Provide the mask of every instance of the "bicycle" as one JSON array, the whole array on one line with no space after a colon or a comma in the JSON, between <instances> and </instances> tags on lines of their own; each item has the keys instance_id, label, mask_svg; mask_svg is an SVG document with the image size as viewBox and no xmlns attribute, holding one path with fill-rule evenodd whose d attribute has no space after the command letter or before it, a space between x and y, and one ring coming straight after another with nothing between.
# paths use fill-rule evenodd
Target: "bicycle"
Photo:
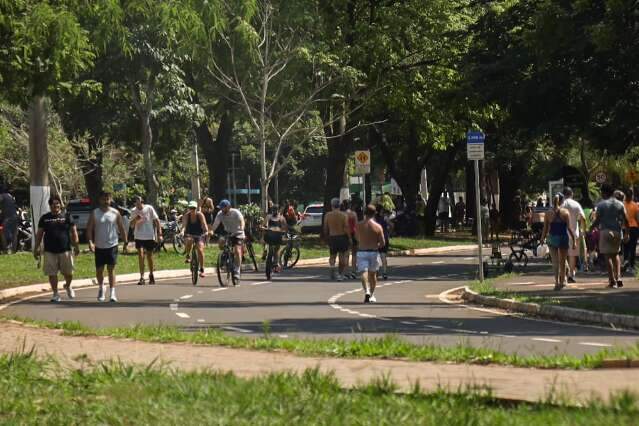
<instances>
[{"instance_id":1,"label":"bicycle","mask_svg":"<svg viewBox=\"0 0 639 426\"><path fill-rule=\"evenodd\" d=\"M254 270L254 272L258 272L259 271L257 262L254 249L252 242L253 242L253 239L248 234L245 243L246 252L248 253L248 257L250 262L253 266Z\"/></svg>"},{"instance_id":2,"label":"bicycle","mask_svg":"<svg viewBox=\"0 0 639 426\"><path fill-rule=\"evenodd\" d=\"M194 239L191 249L190 256L190 262L191 280L193 285L196 286L198 282L199 274L199 261L197 253L197 243Z\"/></svg>"},{"instance_id":3,"label":"bicycle","mask_svg":"<svg viewBox=\"0 0 639 426\"><path fill-rule=\"evenodd\" d=\"M280 265L285 269L290 269L294 267L297 263L299 261L300 255L301 240L298 234L287 232L286 235L286 244L280 255Z\"/></svg>"},{"instance_id":4,"label":"bicycle","mask_svg":"<svg viewBox=\"0 0 639 426\"><path fill-rule=\"evenodd\" d=\"M269 243L269 236L274 235L271 240L272 242L275 238L279 239L278 234L283 234L281 232L266 230L265 237L265 241L267 245L267 254L265 266L265 271L267 280L270 280L274 269L277 265L277 260L278 258L276 248L280 246L280 244L275 244Z\"/></svg>"},{"instance_id":5,"label":"bicycle","mask_svg":"<svg viewBox=\"0 0 639 426\"><path fill-rule=\"evenodd\" d=\"M224 246L217 259L217 276L221 287L227 287L228 283L232 282L233 286L237 286L239 283L239 277L236 277L234 263L235 265L233 248L230 242L230 237L226 236L224 240Z\"/></svg>"}]
</instances>

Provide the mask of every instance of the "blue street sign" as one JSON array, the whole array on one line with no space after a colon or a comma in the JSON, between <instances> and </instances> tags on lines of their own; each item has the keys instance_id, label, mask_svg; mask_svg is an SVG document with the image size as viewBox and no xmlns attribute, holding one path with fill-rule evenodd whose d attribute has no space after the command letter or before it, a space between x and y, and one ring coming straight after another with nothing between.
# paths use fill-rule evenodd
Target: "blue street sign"
<instances>
[{"instance_id":1,"label":"blue street sign","mask_svg":"<svg viewBox=\"0 0 639 426\"><path fill-rule=\"evenodd\" d=\"M485 140L485 135L481 132L473 131L469 131L467 134L467 143L470 144L483 144Z\"/></svg>"}]
</instances>

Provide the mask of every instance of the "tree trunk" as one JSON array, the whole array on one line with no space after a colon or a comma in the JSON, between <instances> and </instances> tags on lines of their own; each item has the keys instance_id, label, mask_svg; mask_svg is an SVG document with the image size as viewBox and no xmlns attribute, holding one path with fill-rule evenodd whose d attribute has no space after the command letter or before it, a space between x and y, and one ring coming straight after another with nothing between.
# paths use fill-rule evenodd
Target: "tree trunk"
<instances>
[{"instance_id":1,"label":"tree trunk","mask_svg":"<svg viewBox=\"0 0 639 426\"><path fill-rule=\"evenodd\" d=\"M49 167L47 137L47 121L45 99L43 96L34 96L30 113L29 144L30 174L30 207L32 215L33 235L35 236L39 219L45 213L49 211L48 204L48 199L50 195L49 178ZM12 245L12 249L15 250L15 241L6 243Z\"/></svg>"},{"instance_id":2,"label":"tree trunk","mask_svg":"<svg viewBox=\"0 0 639 426\"><path fill-rule=\"evenodd\" d=\"M208 189L208 194L213 196L217 202L226 197L226 180L227 162L229 147L233 132L234 122L231 112L225 111L220 120L216 139L214 140L207 124L202 122L196 129L196 133L199 145L203 151L209 172Z\"/></svg>"},{"instance_id":3,"label":"tree trunk","mask_svg":"<svg viewBox=\"0 0 639 426\"><path fill-rule=\"evenodd\" d=\"M97 205L99 195L103 187L103 155L101 151L101 142L95 137L91 135L87 141L88 146L87 153L75 146L74 149L79 167L82 172L85 185L86 193L93 204ZM95 156L91 155L95 152Z\"/></svg>"},{"instance_id":4,"label":"tree trunk","mask_svg":"<svg viewBox=\"0 0 639 426\"><path fill-rule=\"evenodd\" d=\"M146 198L148 203L154 206L157 206L158 194L151 151L153 134L150 122L150 114L148 111L142 114L141 113L140 121L142 136L142 145L141 143L143 158L147 193Z\"/></svg>"}]
</instances>

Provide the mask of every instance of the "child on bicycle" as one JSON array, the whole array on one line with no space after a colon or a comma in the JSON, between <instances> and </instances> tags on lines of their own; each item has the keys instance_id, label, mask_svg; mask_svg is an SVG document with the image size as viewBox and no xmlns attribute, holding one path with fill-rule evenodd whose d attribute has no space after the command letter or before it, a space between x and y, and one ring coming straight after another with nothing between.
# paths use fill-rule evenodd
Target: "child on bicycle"
<instances>
[{"instance_id":1,"label":"child on bicycle","mask_svg":"<svg viewBox=\"0 0 639 426\"><path fill-rule=\"evenodd\" d=\"M286 218L284 215L285 211L280 212L278 205L273 205L270 210L268 215L265 219L266 226L262 229L265 229L264 238L265 243L268 244L270 250L274 253L276 265L273 272L281 272L281 265L279 264L280 254L280 249L282 245L284 233L287 231L288 227Z\"/></svg>"}]
</instances>

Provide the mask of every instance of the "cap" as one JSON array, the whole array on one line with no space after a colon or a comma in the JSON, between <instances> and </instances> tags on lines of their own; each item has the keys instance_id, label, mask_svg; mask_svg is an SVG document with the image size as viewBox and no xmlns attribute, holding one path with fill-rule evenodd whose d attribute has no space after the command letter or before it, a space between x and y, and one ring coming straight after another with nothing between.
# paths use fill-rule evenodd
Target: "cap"
<instances>
[{"instance_id":1,"label":"cap","mask_svg":"<svg viewBox=\"0 0 639 426\"><path fill-rule=\"evenodd\" d=\"M198 203L197 202L193 200L188 203L188 208L196 208L198 207Z\"/></svg>"},{"instance_id":2,"label":"cap","mask_svg":"<svg viewBox=\"0 0 639 426\"><path fill-rule=\"evenodd\" d=\"M221 200L217 207L220 209L231 206L230 200L224 199L222 200Z\"/></svg>"}]
</instances>

